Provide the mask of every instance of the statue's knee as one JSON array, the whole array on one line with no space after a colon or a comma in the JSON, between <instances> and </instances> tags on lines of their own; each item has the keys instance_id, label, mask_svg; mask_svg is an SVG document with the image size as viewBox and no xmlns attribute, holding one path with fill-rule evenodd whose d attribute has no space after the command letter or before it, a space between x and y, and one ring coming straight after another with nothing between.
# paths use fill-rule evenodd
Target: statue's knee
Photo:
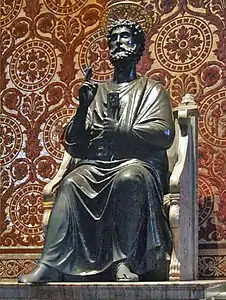
<instances>
[{"instance_id":1,"label":"statue's knee","mask_svg":"<svg viewBox=\"0 0 226 300\"><path fill-rule=\"evenodd\" d=\"M116 184L120 185L135 184L139 184L144 182L144 169L142 166L136 165L132 165L125 168L118 173L115 180Z\"/></svg>"},{"instance_id":2,"label":"statue's knee","mask_svg":"<svg viewBox=\"0 0 226 300\"><path fill-rule=\"evenodd\" d=\"M70 188L72 185L72 179L71 178L67 176L68 177L65 177L62 181L60 185L61 188L66 189Z\"/></svg>"}]
</instances>

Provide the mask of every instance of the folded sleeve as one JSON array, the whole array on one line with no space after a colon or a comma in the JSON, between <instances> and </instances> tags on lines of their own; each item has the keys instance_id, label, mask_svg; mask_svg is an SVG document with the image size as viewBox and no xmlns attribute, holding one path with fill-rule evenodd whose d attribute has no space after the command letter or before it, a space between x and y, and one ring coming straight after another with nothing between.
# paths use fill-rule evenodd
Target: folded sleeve
<instances>
[{"instance_id":1,"label":"folded sleeve","mask_svg":"<svg viewBox=\"0 0 226 300\"><path fill-rule=\"evenodd\" d=\"M174 124L170 99L167 92L161 84L158 83L150 87L146 86L146 91L142 93L142 99L138 99L139 104L136 110L136 113L130 125L119 124L118 130L120 134L122 143L126 143L129 147L141 148L143 150L153 148L166 149L170 148L173 142L174 136Z\"/></svg>"}]
</instances>

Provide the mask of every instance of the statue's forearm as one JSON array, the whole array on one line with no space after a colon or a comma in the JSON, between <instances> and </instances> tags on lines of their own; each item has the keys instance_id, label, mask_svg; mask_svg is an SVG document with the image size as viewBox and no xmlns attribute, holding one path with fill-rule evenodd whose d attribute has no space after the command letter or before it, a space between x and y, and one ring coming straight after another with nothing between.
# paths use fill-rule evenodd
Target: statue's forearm
<instances>
[{"instance_id":1,"label":"statue's forearm","mask_svg":"<svg viewBox=\"0 0 226 300\"><path fill-rule=\"evenodd\" d=\"M161 124L157 124L155 123L148 126L142 125L136 125L132 132L133 138L133 139L137 141L137 143L142 142L142 144L146 144L150 146L152 146L163 149L168 149L172 145L174 138L174 127Z\"/></svg>"},{"instance_id":2,"label":"statue's forearm","mask_svg":"<svg viewBox=\"0 0 226 300\"><path fill-rule=\"evenodd\" d=\"M86 154L87 149L89 141L89 134L87 129L86 128L86 121L87 109L78 108L76 115L75 115L71 121L67 126L65 130L64 135L62 140L62 144L63 144L65 149L70 155L74 157L81 158L85 156Z\"/></svg>"},{"instance_id":3,"label":"statue's forearm","mask_svg":"<svg viewBox=\"0 0 226 300\"><path fill-rule=\"evenodd\" d=\"M68 125L65 134L65 142L69 144L76 143L81 141L85 139L87 134L85 126L86 122L87 109L79 107L77 110L76 114Z\"/></svg>"},{"instance_id":4,"label":"statue's forearm","mask_svg":"<svg viewBox=\"0 0 226 300\"><path fill-rule=\"evenodd\" d=\"M118 130L118 141L117 143L121 148L123 144L125 148L140 149L141 152L151 148L167 149L171 147L174 137L174 126L170 127L162 124L157 124L153 122L152 124L137 124L127 132Z\"/></svg>"}]
</instances>

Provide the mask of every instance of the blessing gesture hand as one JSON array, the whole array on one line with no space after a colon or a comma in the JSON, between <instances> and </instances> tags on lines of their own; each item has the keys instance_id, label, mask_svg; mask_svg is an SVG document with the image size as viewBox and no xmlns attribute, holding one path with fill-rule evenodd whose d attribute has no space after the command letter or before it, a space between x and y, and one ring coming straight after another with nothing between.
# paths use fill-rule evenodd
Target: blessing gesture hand
<instances>
[{"instance_id":1,"label":"blessing gesture hand","mask_svg":"<svg viewBox=\"0 0 226 300\"><path fill-rule=\"evenodd\" d=\"M88 108L92 102L96 94L98 86L97 84L90 81L90 80L92 76L92 68L89 68L86 75L85 80L85 81L81 87L80 87L78 92L79 98L80 107L86 109L84 110L88 109Z\"/></svg>"}]
</instances>

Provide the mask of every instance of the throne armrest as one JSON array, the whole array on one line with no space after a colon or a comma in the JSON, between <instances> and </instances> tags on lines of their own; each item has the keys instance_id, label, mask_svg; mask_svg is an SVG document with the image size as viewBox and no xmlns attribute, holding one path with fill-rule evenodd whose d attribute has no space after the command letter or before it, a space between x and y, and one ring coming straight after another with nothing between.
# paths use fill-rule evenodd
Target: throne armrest
<instances>
[{"instance_id":1,"label":"throne armrest","mask_svg":"<svg viewBox=\"0 0 226 300\"><path fill-rule=\"evenodd\" d=\"M194 156L194 161L192 161L187 157L191 157L197 154L197 142L196 140L197 128L196 124L192 124L192 118L197 119L198 115L197 105L194 101L192 95L186 94L183 98L181 103L179 105L174 111L176 134L174 145L174 150L177 155L177 159L171 171L170 182L170 194L180 194L180 181L186 162L193 165L196 164Z\"/></svg>"},{"instance_id":2,"label":"throne armrest","mask_svg":"<svg viewBox=\"0 0 226 300\"><path fill-rule=\"evenodd\" d=\"M57 173L51 181L44 187L43 192L43 196L44 200L43 205L44 211L42 220L42 224L44 235L45 233L46 235L49 218L51 213L55 198L55 194L60 183L65 176L71 171L72 171L75 165L78 161L78 158L77 160L72 157L65 150L64 154L63 159L60 165L59 169Z\"/></svg>"},{"instance_id":3,"label":"throne armrest","mask_svg":"<svg viewBox=\"0 0 226 300\"><path fill-rule=\"evenodd\" d=\"M61 181L68 173L72 168L73 165L74 167L74 160L65 150L64 154L63 159L58 170L58 171L51 181L46 185L45 186L43 190L43 194L44 202L52 202L53 200L53 196L54 192L58 187Z\"/></svg>"},{"instance_id":4,"label":"throne armrest","mask_svg":"<svg viewBox=\"0 0 226 300\"><path fill-rule=\"evenodd\" d=\"M180 192L180 180L185 164L187 155L188 147L188 141L189 137L185 129L180 126L184 126L179 123L179 119L178 121L179 124L175 125L178 126L178 142L176 151L177 153L177 160L173 168L170 178L170 194L179 194ZM182 120L187 122L189 120ZM181 133L184 131L184 134Z\"/></svg>"}]
</instances>

